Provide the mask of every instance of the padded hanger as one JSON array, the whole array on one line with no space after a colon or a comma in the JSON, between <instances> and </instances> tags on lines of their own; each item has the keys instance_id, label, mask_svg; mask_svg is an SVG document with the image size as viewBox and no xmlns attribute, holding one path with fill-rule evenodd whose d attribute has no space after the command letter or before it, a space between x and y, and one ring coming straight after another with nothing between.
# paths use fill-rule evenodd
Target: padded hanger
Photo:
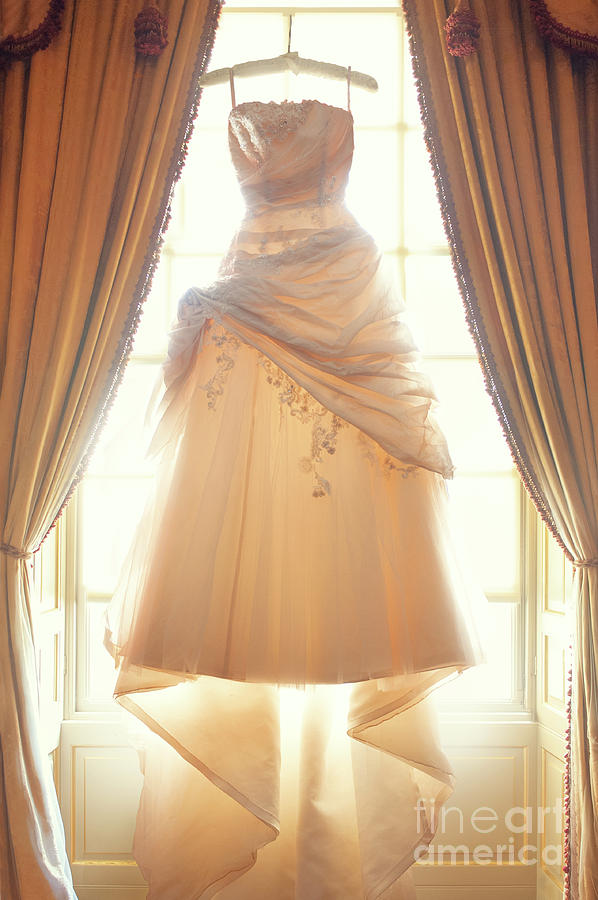
<instances>
[{"instance_id":1,"label":"padded hanger","mask_svg":"<svg viewBox=\"0 0 598 900\"><path fill-rule=\"evenodd\" d=\"M347 81L348 88L353 85L375 93L378 89L377 81L370 75L356 71L349 67L345 67L332 63L301 57L296 51L290 51L292 22L293 17L290 16L289 27L288 48L287 52L277 57L260 59L239 63L231 67L226 67L214 70L203 76L200 82L201 87L207 87L229 81L234 105L234 78L239 77L243 78L263 74L290 71L296 75L301 73L314 75L333 80Z\"/></svg>"}]
</instances>

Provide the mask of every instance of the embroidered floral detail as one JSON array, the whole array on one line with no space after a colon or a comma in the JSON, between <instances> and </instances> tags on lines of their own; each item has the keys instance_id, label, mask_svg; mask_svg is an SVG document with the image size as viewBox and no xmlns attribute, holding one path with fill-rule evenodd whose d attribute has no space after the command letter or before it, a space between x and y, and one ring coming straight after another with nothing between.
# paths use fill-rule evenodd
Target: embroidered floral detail
<instances>
[{"instance_id":1,"label":"embroidered floral detail","mask_svg":"<svg viewBox=\"0 0 598 900\"><path fill-rule=\"evenodd\" d=\"M280 105L276 104L272 107L268 105L266 114L262 116L260 123L264 136L269 140L282 140L289 134L297 130L305 121L310 103L296 103L283 101Z\"/></svg>"},{"instance_id":2,"label":"embroidered floral detail","mask_svg":"<svg viewBox=\"0 0 598 900\"><path fill-rule=\"evenodd\" d=\"M230 149L233 162L242 166L244 161L249 161L256 167L260 166L273 141L280 141L299 128L305 121L309 110L314 101L304 101L300 103L289 101L264 103L260 101L252 101L234 106L229 116L230 133L229 138Z\"/></svg>"},{"instance_id":3,"label":"embroidered floral detail","mask_svg":"<svg viewBox=\"0 0 598 900\"><path fill-rule=\"evenodd\" d=\"M241 104L232 111L231 118L246 113L252 108L258 108L259 116L252 117L246 116L246 128L253 130L268 144L275 140L282 140L301 126L305 121L309 110L313 102L308 100L297 103L290 101L264 103L257 101ZM242 149L248 149L244 145Z\"/></svg>"},{"instance_id":4,"label":"embroidered floral detail","mask_svg":"<svg viewBox=\"0 0 598 900\"><path fill-rule=\"evenodd\" d=\"M401 472L401 476L404 480L412 475L417 475L418 466L403 464L386 453L381 462L382 452L377 444L368 436L361 431L358 438L362 448L362 453L371 465L377 466L379 470L386 478L390 477L392 472Z\"/></svg>"},{"instance_id":5,"label":"embroidered floral detail","mask_svg":"<svg viewBox=\"0 0 598 900\"><path fill-rule=\"evenodd\" d=\"M279 390L279 401L289 406L291 415L296 416L303 422L309 422L313 415L310 405L323 409L308 392L299 387L291 378L267 357L260 353L259 362L265 373L267 382Z\"/></svg>"},{"instance_id":6,"label":"embroidered floral detail","mask_svg":"<svg viewBox=\"0 0 598 900\"><path fill-rule=\"evenodd\" d=\"M336 439L338 432L344 423L337 415L331 414L331 422L329 427L324 426L314 427L312 435L312 454L321 460L321 452L324 451L331 455L335 453L336 449Z\"/></svg>"},{"instance_id":7,"label":"embroidered floral detail","mask_svg":"<svg viewBox=\"0 0 598 900\"><path fill-rule=\"evenodd\" d=\"M329 495L332 490L329 481L322 476L316 468L316 464L320 464L323 460L323 453L334 454L336 450L336 441L338 432L345 423L341 419L318 404L319 408L324 412L315 414L320 415L322 424L317 420L313 423L312 430L311 457L303 457L299 462L300 470L306 472L313 472L313 496L317 498ZM329 422L325 422L326 417L329 417Z\"/></svg>"},{"instance_id":8,"label":"embroidered floral detail","mask_svg":"<svg viewBox=\"0 0 598 900\"><path fill-rule=\"evenodd\" d=\"M393 459L390 455L386 455L383 466L383 470L386 477L390 476L391 472L396 471L401 473L401 476L404 480L413 474L417 474L418 467L415 465L411 465L397 464L397 461Z\"/></svg>"},{"instance_id":9,"label":"embroidered floral detail","mask_svg":"<svg viewBox=\"0 0 598 900\"><path fill-rule=\"evenodd\" d=\"M332 455L336 452L337 434L346 423L312 397L310 393L299 386L283 371L268 358L260 354L259 363L264 371L267 382L277 389L282 411L283 404L288 407L291 416L297 417L302 424L312 424L311 447L311 455L301 458L298 463L301 472L312 473L313 479L312 495L317 498L329 495L331 491L330 483L321 475L317 468L324 460L324 454Z\"/></svg>"},{"instance_id":10,"label":"embroidered floral detail","mask_svg":"<svg viewBox=\"0 0 598 900\"><path fill-rule=\"evenodd\" d=\"M330 494L331 490L329 482L321 476L318 472L314 470L314 487L312 493L315 498L324 497Z\"/></svg>"},{"instance_id":11,"label":"embroidered floral detail","mask_svg":"<svg viewBox=\"0 0 598 900\"><path fill-rule=\"evenodd\" d=\"M223 394L228 375L234 366L236 360L236 356L240 343L239 339L235 336L227 332L223 332L219 334L214 334L212 338L212 343L219 347L220 351L216 357L217 369L215 373L205 386L208 400L208 408L214 410L219 397Z\"/></svg>"}]
</instances>

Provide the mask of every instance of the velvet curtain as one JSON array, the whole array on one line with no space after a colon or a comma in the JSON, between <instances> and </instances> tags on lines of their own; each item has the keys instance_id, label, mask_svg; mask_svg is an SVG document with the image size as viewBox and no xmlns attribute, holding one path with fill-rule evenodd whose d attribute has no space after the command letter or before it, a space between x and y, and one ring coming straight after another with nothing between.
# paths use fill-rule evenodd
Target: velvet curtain
<instances>
[{"instance_id":1,"label":"velvet curtain","mask_svg":"<svg viewBox=\"0 0 598 900\"><path fill-rule=\"evenodd\" d=\"M441 0L403 0L427 138L454 263L487 384L520 473L542 517L576 567L577 628L573 723L573 800L575 827L571 840L570 894L588 900L598 896L598 473L598 323L596 306L598 270L598 61L582 55L575 56L546 42L538 32L529 0L472 0L470 6L480 25L478 51L460 60L448 54L444 25L455 4Z\"/></svg>"},{"instance_id":2,"label":"velvet curtain","mask_svg":"<svg viewBox=\"0 0 598 900\"><path fill-rule=\"evenodd\" d=\"M134 22L143 2L65 0L60 31L45 50L0 70L0 600L0 895L7 900L74 897L57 800L40 744L28 556L35 552L64 505L78 477L125 363L142 302L148 288L168 210L172 186L180 169L198 96L197 83L209 55L220 6L219 0L159 0L160 12L168 18L168 44L154 57L135 53ZM24 21L39 5L0 0L0 27L4 30L16 9Z\"/></svg>"}]
</instances>

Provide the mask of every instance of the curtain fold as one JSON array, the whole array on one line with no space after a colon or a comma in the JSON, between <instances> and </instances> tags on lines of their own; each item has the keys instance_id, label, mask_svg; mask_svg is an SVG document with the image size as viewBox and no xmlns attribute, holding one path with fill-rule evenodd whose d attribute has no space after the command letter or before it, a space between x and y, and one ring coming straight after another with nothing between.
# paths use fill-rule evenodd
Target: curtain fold
<instances>
[{"instance_id":1,"label":"curtain fold","mask_svg":"<svg viewBox=\"0 0 598 900\"><path fill-rule=\"evenodd\" d=\"M47 49L0 71L0 627L0 893L3 898L70 898L74 895L54 787L40 747L28 555L37 550L84 470L85 460L122 372L157 257L168 214L172 187L179 174L199 96L197 83L209 57L221 0L160 0L160 12L168 17L168 44L159 57L135 56L133 22L143 3L66 1L61 31ZM8 22L9 0L1 0L0 23Z\"/></svg>"},{"instance_id":2,"label":"curtain fold","mask_svg":"<svg viewBox=\"0 0 598 900\"><path fill-rule=\"evenodd\" d=\"M569 558L576 563L577 633L574 693L572 804L575 824L566 891L585 900L598 896L598 681L595 662L598 655L598 319L596 302L598 271L598 138L598 72L596 60L567 53L541 39L528 0L474 0L470 5L481 26L478 52L461 60L447 52L444 25L453 5L442 0L403 0L427 140L456 273L490 393L520 474L539 512Z\"/></svg>"}]
</instances>

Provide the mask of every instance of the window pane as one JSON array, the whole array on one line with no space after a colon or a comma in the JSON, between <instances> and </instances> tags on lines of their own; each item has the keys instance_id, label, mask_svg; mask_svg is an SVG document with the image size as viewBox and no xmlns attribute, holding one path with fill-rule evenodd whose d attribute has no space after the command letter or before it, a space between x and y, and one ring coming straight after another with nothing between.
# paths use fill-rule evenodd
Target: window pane
<instances>
[{"instance_id":1,"label":"window pane","mask_svg":"<svg viewBox=\"0 0 598 900\"><path fill-rule=\"evenodd\" d=\"M105 602L87 600L86 606L86 650L87 664L86 669L85 700L95 702L111 700L116 679L116 670L113 661L103 646L104 631L105 627L104 617L107 606Z\"/></svg>"},{"instance_id":2,"label":"window pane","mask_svg":"<svg viewBox=\"0 0 598 900\"><path fill-rule=\"evenodd\" d=\"M485 390L482 373L477 359L459 360L426 360L424 366L432 378L440 403L436 416L446 435L455 466L462 471L478 470L487 471L497 470L512 471L513 463L506 441L503 436L492 402Z\"/></svg>"},{"instance_id":3,"label":"window pane","mask_svg":"<svg viewBox=\"0 0 598 900\"><path fill-rule=\"evenodd\" d=\"M509 701L515 692L515 655L518 645L517 633L518 621L518 610L513 604L491 603L488 607L485 645L486 661L481 665L467 671L440 689L439 698L445 700Z\"/></svg>"},{"instance_id":4,"label":"window pane","mask_svg":"<svg viewBox=\"0 0 598 900\"><path fill-rule=\"evenodd\" d=\"M195 251L224 253L244 212L244 205L229 157L225 135L220 131L196 134L185 170L185 183L184 187L185 201L183 209L178 205L176 212L178 232L184 232L184 240L190 243Z\"/></svg>"},{"instance_id":5,"label":"window pane","mask_svg":"<svg viewBox=\"0 0 598 900\"><path fill-rule=\"evenodd\" d=\"M286 51L286 36L287 32L285 20L277 13L254 13L250 15L223 15L220 21L210 63L210 69L230 66L242 61L262 57L274 56Z\"/></svg>"},{"instance_id":6,"label":"window pane","mask_svg":"<svg viewBox=\"0 0 598 900\"><path fill-rule=\"evenodd\" d=\"M151 483L150 479L116 478L86 478L83 484L80 497L80 508L83 558L82 571L83 583L89 593L113 593L119 572L130 544L135 526L141 515Z\"/></svg>"},{"instance_id":7,"label":"window pane","mask_svg":"<svg viewBox=\"0 0 598 900\"><path fill-rule=\"evenodd\" d=\"M382 250L391 250L397 247L399 240L399 220L397 214L397 209L399 202L399 191L397 161L398 151L398 135L392 131L361 131L357 128L354 160L347 195L347 205L362 226L371 233Z\"/></svg>"},{"instance_id":8,"label":"window pane","mask_svg":"<svg viewBox=\"0 0 598 900\"><path fill-rule=\"evenodd\" d=\"M518 478L514 472L487 477L462 476L448 483L456 526L463 538L467 561L482 589L489 593L518 595L520 588L519 563L520 548L519 519L520 487Z\"/></svg>"},{"instance_id":9,"label":"window pane","mask_svg":"<svg viewBox=\"0 0 598 900\"><path fill-rule=\"evenodd\" d=\"M105 427L102 431L88 470L88 475L127 475L135 477L152 474L153 464L146 456L146 449L149 443L150 434L145 425L146 412L152 392L161 382L161 365L130 361Z\"/></svg>"},{"instance_id":10,"label":"window pane","mask_svg":"<svg viewBox=\"0 0 598 900\"><path fill-rule=\"evenodd\" d=\"M302 56L335 63L344 67L351 65L353 69L372 76L377 80L379 90L374 94L353 86L351 92L351 107L357 125L363 126L395 124L399 113L400 56L401 22L397 13L373 15L359 13L344 16L341 23L338 15L298 13L294 17L292 36L292 49L298 50ZM346 106L347 92L345 83L298 76L295 97L319 97L342 108Z\"/></svg>"},{"instance_id":11,"label":"window pane","mask_svg":"<svg viewBox=\"0 0 598 900\"><path fill-rule=\"evenodd\" d=\"M446 246L446 241L443 224L436 194L435 186L428 154L420 131L412 131L405 134L405 167L403 188L406 244L410 248L424 248L432 246Z\"/></svg>"},{"instance_id":12,"label":"window pane","mask_svg":"<svg viewBox=\"0 0 598 900\"><path fill-rule=\"evenodd\" d=\"M465 315L452 268L452 264L449 256L408 255L405 261L406 287L406 297L410 318L419 349L426 355L450 353L468 355L475 355L475 347L465 321Z\"/></svg>"}]
</instances>

